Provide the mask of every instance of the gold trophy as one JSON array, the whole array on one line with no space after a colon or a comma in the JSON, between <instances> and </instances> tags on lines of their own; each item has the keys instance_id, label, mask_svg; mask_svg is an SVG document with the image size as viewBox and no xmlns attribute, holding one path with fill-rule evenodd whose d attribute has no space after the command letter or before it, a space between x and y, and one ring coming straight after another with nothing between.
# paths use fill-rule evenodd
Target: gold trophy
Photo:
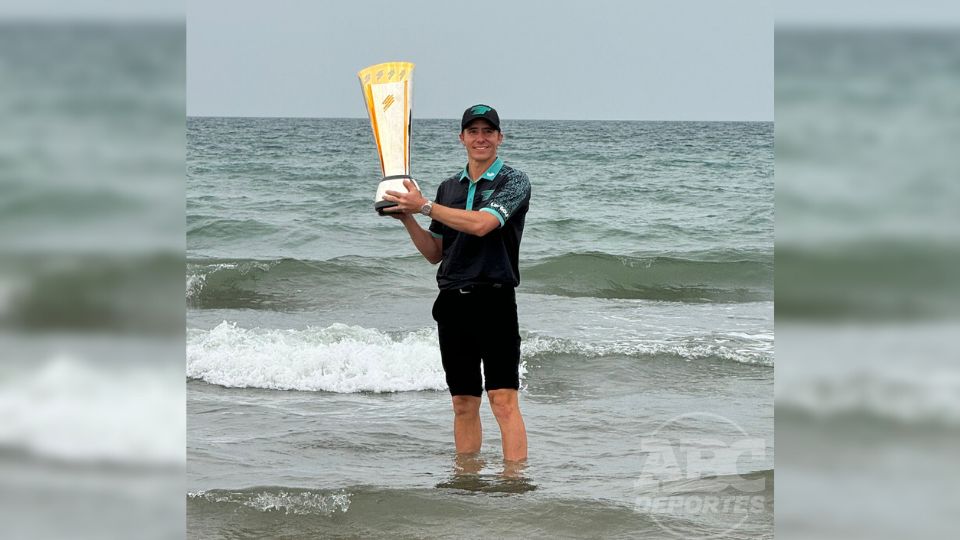
<instances>
[{"instance_id":1,"label":"gold trophy","mask_svg":"<svg viewBox=\"0 0 960 540\"><path fill-rule=\"evenodd\" d=\"M406 192L403 180L408 179L417 184L410 175L410 149L412 114L412 77L414 64L409 62L388 62L367 67L358 72L360 82L379 155L383 177L378 187L375 199L374 207L380 215L384 215L384 209L397 205L393 202L386 201L382 198L387 190Z\"/></svg>"}]
</instances>

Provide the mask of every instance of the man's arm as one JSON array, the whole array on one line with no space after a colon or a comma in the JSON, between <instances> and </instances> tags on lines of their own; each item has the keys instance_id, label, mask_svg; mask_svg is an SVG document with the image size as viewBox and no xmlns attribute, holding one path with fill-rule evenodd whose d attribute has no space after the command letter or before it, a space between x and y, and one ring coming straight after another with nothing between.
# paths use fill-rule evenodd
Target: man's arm
<instances>
[{"instance_id":1,"label":"man's arm","mask_svg":"<svg viewBox=\"0 0 960 540\"><path fill-rule=\"evenodd\" d=\"M483 236L500 226L500 222L497 217L488 212L456 209L433 203L430 217L458 231L477 236ZM404 180L404 185L408 190L408 192L387 191L384 200L396 202L398 206L385 209L384 212L394 214L409 214L419 212L421 207L428 201L420 192L413 183L408 180Z\"/></svg>"},{"instance_id":2,"label":"man's arm","mask_svg":"<svg viewBox=\"0 0 960 540\"><path fill-rule=\"evenodd\" d=\"M427 261L432 264L436 264L440 262L442 258L442 238L436 238L427 230L421 227L411 213L396 213L390 212L393 216L401 221L404 225L414 245Z\"/></svg>"},{"instance_id":3,"label":"man's arm","mask_svg":"<svg viewBox=\"0 0 960 540\"><path fill-rule=\"evenodd\" d=\"M433 203L430 217L458 231L481 237L492 231L500 226L498 219L490 213L479 211L456 209ZM427 203L426 198L421 205Z\"/></svg>"}]
</instances>

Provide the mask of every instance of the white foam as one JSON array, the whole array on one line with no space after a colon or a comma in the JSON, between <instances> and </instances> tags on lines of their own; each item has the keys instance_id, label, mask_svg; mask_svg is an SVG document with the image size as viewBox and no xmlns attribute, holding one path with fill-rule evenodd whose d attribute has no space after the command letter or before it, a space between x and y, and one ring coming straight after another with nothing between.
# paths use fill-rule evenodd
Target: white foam
<instances>
[{"instance_id":1,"label":"white foam","mask_svg":"<svg viewBox=\"0 0 960 540\"><path fill-rule=\"evenodd\" d=\"M209 491L188 492L188 499L201 499L209 502L238 504L262 512L281 512L287 515L305 515L316 514L328 516L338 512L346 513L350 506L350 493L343 491L329 494L307 491L294 492L290 493L282 490L277 492L264 491L253 493L243 492Z\"/></svg>"},{"instance_id":2,"label":"white foam","mask_svg":"<svg viewBox=\"0 0 960 540\"><path fill-rule=\"evenodd\" d=\"M309 327L301 330L249 329L239 327L234 323L225 321L211 330L189 330L187 342L187 376L221 386L348 393L365 391L388 392L446 389L435 329L425 329L396 338L374 329L338 324L325 328Z\"/></svg>"},{"instance_id":3,"label":"white foam","mask_svg":"<svg viewBox=\"0 0 960 540\"><path fill-rule=\"evenodd\" d=\"M182 465L185 461L185 407L182 383L161 369L135 364L119 369L111 369L93 364L71 355L61 354L43 363L38 369L4 378L0 387L0 445L24 449L37 455L72 461L106 461L139 464Z\"/></svg>"},{"instance_id":4,"label":"white foam","mask_svg":"<svg viewBox=\"0 0 960 540\"><path fill-rule=\"evenodd\" d=\"M209 275L220 270L227 269L235 269L239 266L234 263L218 263L216 264L206 265L202 266L198 265L189 265L185 285L186 287L185 296L187 300L195 298L202 290Z\"/></svg>"},{"instance_id":5,"label":"white foam","mask_svg":"<svg viewBox=\"0 0 960 540\"><path fill-rule=\"evenodd\" d=\"M197 296L202 290L206 280L207 275L202 273L195 274L186 274L186 285L185 298L189 300Z\"/></svg>"},{"instance_id":6,"label":"white foam","mask_svg":"<svg viewBox=\"0 0 960 540\"><path fill-rule=\"evenodd\" d=\"M764 333L758 334L731 333L727 334L704 336L685 336L658 339L648 338L641 340L589 343L542 336L533 336L522 343L522 356L533 356L539 354L575 354L590 357L598 357L614 355L627 356L641 356L661 354L672 355L689 360L720 358L740 363L768 366L774 366L773 343L773 335Z\"/></svg>"}]
</instances>

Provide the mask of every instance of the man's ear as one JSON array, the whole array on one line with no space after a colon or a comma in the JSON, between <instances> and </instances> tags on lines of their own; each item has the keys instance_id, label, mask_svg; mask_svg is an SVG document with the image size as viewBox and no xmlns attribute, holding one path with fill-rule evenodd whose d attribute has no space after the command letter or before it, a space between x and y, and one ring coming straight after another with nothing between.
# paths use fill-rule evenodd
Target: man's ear
<instances>
[{"instance_id":1,"label":"man's ear","mask_svg":"<svg viewBox=\"0 0 960 540\"><path fill-rule=\"evenodd\" d=\"M459 139L461 143L465 145L464 137L463 132L462 130L459 135Z\"/></svg>"}]
</instances>

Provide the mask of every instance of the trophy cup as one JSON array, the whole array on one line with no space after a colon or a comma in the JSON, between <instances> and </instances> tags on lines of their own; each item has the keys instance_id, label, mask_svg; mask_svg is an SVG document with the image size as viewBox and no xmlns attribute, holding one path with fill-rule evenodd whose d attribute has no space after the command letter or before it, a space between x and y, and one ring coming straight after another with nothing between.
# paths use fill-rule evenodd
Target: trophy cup
<instances>
[{"instance_id":1,"label":"trophy cup","mask_svg":"<svg viewBox=\"0 0 960 540\"><path fill-rule=\"evenodd\" d=\"M378 187L374 203L374 207L380 215L384 215L384 209L396 206L396 203L383 200L386 190L407 191L403 184L404 179L408 179L417 184L410 175L410 144L412 113L412 77L414 64L409 62L388 62L367 67L358 72L360 82L379 155L383 177Z\"/></svg>"}]
</instances>

